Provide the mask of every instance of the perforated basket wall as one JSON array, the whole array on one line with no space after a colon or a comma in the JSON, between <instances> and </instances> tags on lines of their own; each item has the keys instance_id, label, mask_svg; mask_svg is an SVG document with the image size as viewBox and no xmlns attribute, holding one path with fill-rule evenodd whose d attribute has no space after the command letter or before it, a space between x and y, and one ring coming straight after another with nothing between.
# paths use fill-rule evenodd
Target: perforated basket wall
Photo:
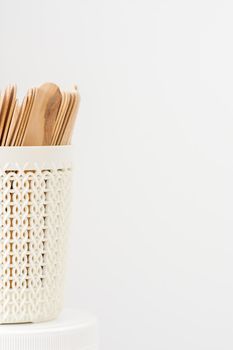
<instances>
[{"instance_id":1,"label":"perforated basket wall","mask_svg":"<svg viewBox=\"0 0 233 350\"><path fill-rule=\"evenodd\" d=\"M0 283L0 323L40 322L56 318L62 306L67 233L69 224L71 169L70 146L58 147L26 147L18 148L12 147L0 148Z\"/></svg>"}]
</instances>

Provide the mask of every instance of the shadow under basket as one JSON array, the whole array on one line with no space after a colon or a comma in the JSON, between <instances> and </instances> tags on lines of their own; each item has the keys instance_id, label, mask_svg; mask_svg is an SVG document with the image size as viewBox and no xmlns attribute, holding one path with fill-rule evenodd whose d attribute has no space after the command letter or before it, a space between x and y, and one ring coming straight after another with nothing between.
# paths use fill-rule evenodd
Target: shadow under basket
<instances>
[{"instance_id":1,"label":"shadow under basket","mask_svg":"<svg viewBox=\"0 0 233 350\"><path fill-rule=\"evenodd\" d=\"M40 147L0 147L0 323L42 322L56 318L62 308L67 234L69 225L71 172L71 146L44 146Z\"/></svg>"}]
</instances>

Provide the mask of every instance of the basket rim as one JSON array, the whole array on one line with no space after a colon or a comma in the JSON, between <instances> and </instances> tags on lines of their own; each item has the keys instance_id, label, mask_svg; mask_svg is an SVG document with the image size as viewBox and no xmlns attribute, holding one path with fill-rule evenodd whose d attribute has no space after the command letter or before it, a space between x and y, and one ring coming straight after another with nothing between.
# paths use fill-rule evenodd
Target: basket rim
<instances>
[{"instance_id":1,"label":"basket rim","mask_svg":"<svg viewBox=\"0 0 233 350\"><path fill-rule=\"evenodd\" d=\"M72 157L73 152L72 151L73 147L70 145L61 145L57 146L6 146L0 146L0 169L11 169L13 170L21 168L26 169L32 169L30 170L41 168L59 168L68 167L71 165L73 156Z\"/></svg>"}]
</instances>

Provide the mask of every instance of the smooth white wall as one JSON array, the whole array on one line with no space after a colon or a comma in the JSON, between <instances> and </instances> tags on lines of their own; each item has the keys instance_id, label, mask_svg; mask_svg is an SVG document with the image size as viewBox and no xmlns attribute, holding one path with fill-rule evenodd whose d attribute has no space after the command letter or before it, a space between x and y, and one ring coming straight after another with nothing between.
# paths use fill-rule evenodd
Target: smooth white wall
<instances>
[{"instance_id":1,"label":"smooth white wall","mask_svg":"<svg viewBox=\"0 0 233 350\"><path fill-rule=\"evenodd\" d=\"M98 0L70 0L30 1L0 1L0 84L3 88L7 83L18 82L21 96L29 86L52 80L67 88L78 82L82 102L74 140L77 163L74 188L74 219L69 255L69 270L67 282L66 305L89 309L100 317L102 350L134 349L185 350L207 349L231 350L233 346L232 330L233 326L233 156L233 51L232 47L233 25L233 3L229 0L175 0Z\"/></svg>"}]
</instances>

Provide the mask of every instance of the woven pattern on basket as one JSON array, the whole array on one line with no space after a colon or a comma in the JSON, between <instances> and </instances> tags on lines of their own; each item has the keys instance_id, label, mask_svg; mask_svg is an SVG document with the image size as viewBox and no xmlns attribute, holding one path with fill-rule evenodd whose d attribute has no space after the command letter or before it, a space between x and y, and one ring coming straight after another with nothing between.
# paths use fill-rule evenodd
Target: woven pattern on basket
<instances>
[{"instance_id":1,"label":"woven pattern on basket","mask_svg":"<svg viewBox=\"0 0 233 350\"><path fill-rule=\"evenodd\" d=\"M35 322L48 320L56 317L62 305L62 292L64 268L64 258L69 218L70 188L71 168L58 169L54 167L50 169L43 169L36 167L32 170L25 170L21 167L16 170L11 170L6 167L0 170L0 296L0 323Z\"/></svg>"}]
</instances>

